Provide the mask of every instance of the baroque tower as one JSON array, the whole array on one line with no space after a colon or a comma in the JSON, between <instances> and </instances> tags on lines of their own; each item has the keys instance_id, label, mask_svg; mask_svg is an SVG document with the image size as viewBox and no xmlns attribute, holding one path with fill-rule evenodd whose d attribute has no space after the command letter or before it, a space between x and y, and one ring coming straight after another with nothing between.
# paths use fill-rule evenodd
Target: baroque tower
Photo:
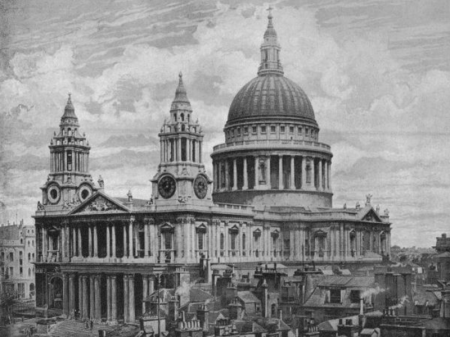
<instances>
[{"instance_id":1,"label":"baroque tower","mask_svg":"<svg viewBox=\"0 0 450 337\"><path fill-rule=\"evenodd\" d=\"M50 171L47 182L41 187L42 193L42 204L38 206L38 211L56 212L70 208L82 202L92 195L97 189L94 185L93 180L89 172L89 155L90 147L85 135L80 133L79 129L80 125L71 99L70 93L61 120L59 133L54 135L49 145L50 151Z\"/></svg>"},{"instance_id":2,"label":"baroque tower","mask_svg":"<svg viewBox=\"0 0 450 337\"><path fill-rule=\"evenodd\" d=\"M192 108L185 89L181 72L179 75L179 83L175 93L175 97L172 103L170 111L170 118L164 122L159 134L160 140L160 150L161 156L157 174L152 180L152 190L155 204L163 205L184 204L210 204L212 200L210 187L212 183L211 179L207 176L204 165L202 161L202 153L203 133L198 121L194 122L192 116Z\"/></svg>"}]
</instances>

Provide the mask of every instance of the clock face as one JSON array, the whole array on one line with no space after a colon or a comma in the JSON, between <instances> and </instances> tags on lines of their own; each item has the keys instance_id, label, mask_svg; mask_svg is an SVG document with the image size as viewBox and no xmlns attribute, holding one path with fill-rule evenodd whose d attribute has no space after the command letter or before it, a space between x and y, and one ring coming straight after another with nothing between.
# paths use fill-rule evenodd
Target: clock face
<instances>
[{"instance_id":1,"label":"clock face","mask_svg":"<svg viewBox=\"0 0 450 337\"><path fill-rule=\"evenodd\" d=\"M60 191L58 186L53 185L47 189L47 197L49 201L51 204L55 204L59 201L60 197Z\"/></svg>"},{"instance_id":2,"label":"clock face","mask_svg":"<svg viewBox=\"0 0 450 337\"><path fill-rule=\"evenodd\" d=\"M199 199L203 199L206 196L208 188L208 183L206 177L202 175L198 175L195 180L194 183L194 191L196 195Z\"/></svg>"},{"instance_id":3,"label":"clock face","mask_svg":"<svg viewBox=\"0 0 450 337\"><path fill-rule=\"evenodd\" d=\"M172 197L175 192L176 188L176 183L174 179L170 176L165 176L160 179L160 180L158 184L158 189L159 193L162 197L167 199L168 198Z\"/></svg>"},{"instance_id":4,"label":"clock face","mask_svg":"<svg viewBox=\"0 0 450 337\"><path fill-rule=\"evenodd\" d=\"M92 189L87 185L82 185L79 190L78 193L79 198L82 202L91 196L92 192Z\"/></svg>"}]
</instances>

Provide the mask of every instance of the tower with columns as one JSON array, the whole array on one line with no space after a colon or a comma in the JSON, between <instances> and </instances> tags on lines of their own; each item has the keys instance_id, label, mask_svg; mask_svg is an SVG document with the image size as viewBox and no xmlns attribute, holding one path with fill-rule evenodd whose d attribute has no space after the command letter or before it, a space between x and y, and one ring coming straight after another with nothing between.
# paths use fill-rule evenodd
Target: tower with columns
<instances>
[{"instance_id":1,"label":"tower with columns","mask_svg":"<svg viewBox=\"0 0 450 337\"><path fill-rule=\"evenodd\" d=\"M215 146L212 154L214 178L215 182L213 196L215 202L278 206L315 207L332 207L332 194L330 176L332 153L329 145L319 142L319 127L315 119L313 108L305 92L296 84L284 76L284 72L280 59L280 48L270 12L268 19L268 24L261 47L261 61L256 77L245 85L234 98L230 108L227 122L224 129L226 143Z\"/></svg>"},{"instance_id":2,"label":"tower with columns","mask_svg":"<svg viewBox=\"0 0 450 337\"><path fill-rule=\"evenodd\" d=\"M203 134L202 129L198 122L193 120L192 113L192 108L186 92L181 72L180 72L178 86L175 93L175 97L171 105L170 112L170 118L164 122L159 134L160 140L160 162L157 173L152 180L152 194L153 202L157 205L184 204L197 204L212 205L211 189L212 181L206 173L205 167L202 161L202 154Z\"/></svg>"},{"instance_id":3,"label":"tower with columns","mask_svg":"<svg viewBox=\"0 0 450 337\"><path fill-rule=\"evenodd\" d=\"M39 207L48 212L59 212L71 205L78 204L85 200L94 193L97 189L89 172L89 155L90 147L84 133L82 135L79 129L80 126L70 94L69 95L59 127L59 132L54 134L49 146L50 150L50 171L46 183L41 187L42 193L42 202Z\"/></svg>"}]
</instances>

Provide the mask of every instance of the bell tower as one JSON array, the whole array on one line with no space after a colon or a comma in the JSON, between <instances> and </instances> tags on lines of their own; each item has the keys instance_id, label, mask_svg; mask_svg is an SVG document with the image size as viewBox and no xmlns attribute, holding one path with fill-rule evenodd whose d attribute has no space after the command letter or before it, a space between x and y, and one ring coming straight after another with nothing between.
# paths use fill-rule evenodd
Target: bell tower
<instances>
[{"instance_id":1,"label":"bell tower","mask_svg":"<svg viewBox=\"0 0 450 337\"><path fill-rule=\"evenodd\" d=\"M175 93L175 97L171 105L169 120L165 121L159 134L160 140L160 163L158 167L158 172L152 180L152 190L155 203L160 204L201 204L206 202L211 203L211 188L212 180L207 176L204 165L202 161L202 155L203 133L198 121L193 122L191 105L186 93L181 72L179 75L179 83Z\"/></svg>"},{"instance_id":2,"label":"bell tower","mask_svg":"<svg viewBox=\"0 0 450 337\"><path fill-rule=\"evenodd\" d=\"M38 211L56 211L70 209L88 198L97 189L94 185L93 180L89 172L89 155L90 147L85 135L79 132L79 123L71 98L70 93L61 119L59 133L54 135L50 142L50 172L46 183L41 187L42 193L42 204L38 203Z\"/></svg>"}]
</instances>

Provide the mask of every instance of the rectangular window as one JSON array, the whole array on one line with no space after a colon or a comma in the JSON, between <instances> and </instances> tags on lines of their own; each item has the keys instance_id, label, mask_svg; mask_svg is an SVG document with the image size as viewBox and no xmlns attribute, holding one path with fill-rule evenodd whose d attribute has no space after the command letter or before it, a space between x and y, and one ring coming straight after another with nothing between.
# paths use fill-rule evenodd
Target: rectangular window
<instances>
[{"instance_id":1,"label":"rectangular window","mask_svg":"<svg viewBox=\"0 0 450 337\"><path fill-rule=\"evenodd\" d=\"M14 261L14 253L12 252L10 252L9 259L10 261Z\"/></svg>"},{"instance_id":2,"label":"rectangular window","mask_svg":"<svg viewBox=\"0 0 450 337\"><path fill-rule=\"evenodd\" d=\"M252 133L255 134L257 133L257 128L258 127L254 126L252 128Z\"/></svg>"},{"instance_id":3,"label":"rectangular window","mask_svg":"<svg viewBox=\"0 0 450 337\"><path fill-rule=\"evenodd\" d=\"M248 127L245 127L244 129L244 133L247 134L248 134Z\"/></svg>"},{"instance_id":4,"label":"rectangular window","mask_svg":"<svg viewBox=\"0 0 450 337\"><path fill-rule=\"evenodd\" d=\"M290 133L294 133L294 127L292 126L290 126Z\"/></svg>"},{"instance_id":5,"label":"rectangular window","mask_svg":"<svg viewBox=\"0 0 450 337\"><path fill-rule=\"evenodd\" d=\"M301 135L302 133L302 128L300 127L298 127L298 134Z\"/></svg>"},{"instance_id":6,"label":"rectangular window","mask_svg":"<svg viewBox=\"0 0 450 337\"><path fill-rule=\"evenodd\" d=\"M23 275L23 269L24 268L20 267L20 277L24 276Z\"/></svg>"},{"instance_id":7,"label":"rectangular window","mask_svg":"<svg viewBox=\"0 0 450 337\"><path fill-rule=\"evenodd\" d=\"M276 126L271 126L271 132L274 133L276 132Z\"/></svg>"},{"instance_id":8,"label":"rectangular window","mask_svg":"<svg viewBox=\"0 0 450 337\"><path fill-rule=\"evenodd\" d=\"M309 129L305 129L305 136L308 137L309 137Z\"/></svg>"},{"instance_id":9,"label":"rectangular window","mask_svg":"<svg viewBox=\"0 0 450 337\"><path fill-rule=\"evenodd\" d=\"M12 267L10 267L10 272L9 274L12 278L14 274L14 268Z\"/></svg>"},{"instance_id":10,"label":"rectangular window","mask_svg":"<svg viewBox=\"0 0 450 337\"><path fill-rule=\"evenodd\" d=\"M67 152L67 170L70 171L72 170L72 151L70 150L68 151Z\"/></svg>"},{"instance_id":11,"label":"rectangular window","mask_svg":"<svg viewBox=\"0 0 450 337\"><path fill-rule=\"evenodd\" d=\"M261 133L266 133L266 126L261 126Z\"/></svg>"},{"instance_id":12,"label":"rectangular window","mask_svg":"<svg viewBox=\"0 0 450 337\"><path fill-rule=\"evenodd\" d=\"M360 301L360 291L358 290L351 290L350 293L350 297L351 303L359 303Z\"/></svg>"},{"instance_id":13,"label":"rectangular window","mask_svg":"<svg viewBox=\"0 0 450 337\"><path fill-rule=\"evenodd\" d=\"M281 126L280 128L280 132L283 133L285 132L285 126Z\"/></svg>"},{"instance_id":14,"label":"rectangular window","mask_svg":"<svg viewBox=\"0 0 450 337\"><path fill-rule=\"evenodd\" d=\"M237 136L240 136L240 128L237 128Z\"/></svg>"},{"instance_id":15,"label":"rectangular window","mask_svg":"<svg viewBox=\"0 0 450 337\"><path fill-rule=\"evenodd\" d=\"M334 303L337 304L341 303L341 290L339 289L330 289L330 303Z\"/></svg>"},{"instance_id":16,"label":"rectangular window","mask_svg":"<svg viewBox=\"0 0 450 337\"><path fill-rule=\"evenodd\" d=\"M204 243L203 233L198 233L198 248L199 250L203 250L203 241Z\"/></svg>"}]
</instances>

